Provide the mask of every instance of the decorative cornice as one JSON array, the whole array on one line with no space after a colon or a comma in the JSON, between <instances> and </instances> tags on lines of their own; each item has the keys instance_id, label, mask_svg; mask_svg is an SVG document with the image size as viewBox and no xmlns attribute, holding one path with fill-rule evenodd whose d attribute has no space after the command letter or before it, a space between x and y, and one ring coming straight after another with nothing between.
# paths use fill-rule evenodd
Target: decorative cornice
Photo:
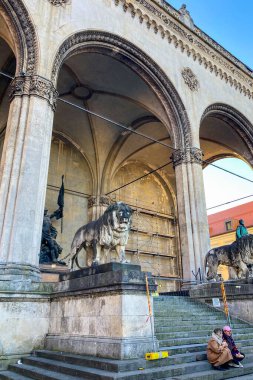
<instances>
[{"instance_id":1,"label":"decorative cornice","mask_svg":"<svg viewBox=\"0 0 253 380\"><path fill-rule=\"evenodd\" d=\"M99 52L111 55L115 58L115 50L117 53L117 59L123 62L132 68L141 77L145 80L157 95L163 101L172 125L176 125L179 127L171 130L171 136L174 141L175 146L182 146L189 147L191 144L191 132L190 125L187 113L181 99L178 94L175 88L166 75L152 59L130 42L118 36L105 32L89 30L71 35L60 47L56 55L53 65L51 79L53 83L56 83L60 68L64 60L75 54L85 51L95 52ZM176 113L171 112L176 108ZM127 55L128 59L124 59Z\"/></svg>"},{"instance_id":2,"label":"decorative cornice","mask_svg":"<svg viewBox=\"0 0 253 380\"><path fill-rule=\"evenodd\" d=\"M48 0L52 5L57 6L63 6L69 3L71 1L69 0Z\"/></svg>"},{"instance_id":3,"label":"decorative cornice","mask_svg":"<svg viewBox=\"0 0 253 380\"><path fill-rule=\"evenodd\" d=\"M17 69L18 72L24 72L30 75L34 74L36 72L38 59L38 45L34 26L31 21L27 10L21 1L13 0L2 0L0 5L3 7L11 21L12 25L14 25L15 31L18 38L19 46L19 55L17 61L18 66Z\"/></svg>"},{"instance_id":4,"label":"decorative cornice","mask_svg":"<svg viewBox=\"0 0 253 380\"><path fill-rule=\"evenodd\" d=\"M174 151L173 152L171 157L173 162L173 166L174 168L179 165L191 163L196 163L202 165L202 161L203 153L201 149L195 147L191 147L184 150L182 149L178 149Z\"/></svg>"},{"instance_id":5,"label":"decorative cornice","mask_svg":"<svg viewBox=\"0 0 253 380\"><path fill-rule=\"evenodd\" d=\"M15 96L37 96L47 100L51 107L55 112L56 106L56 101L58 94L52 82L47 79L37 75L29 76L21 76L15 77L11 84L10 88L10 92L9 96L11 101Z\"/></svg>"},{"instance_id":6,"label":"decorative cornice","mask_svg":"<svg viewBox=\"0 0 253 380\"><path fill-rule=\"evenodd\" d=\"M183 78L185 83L190 89L192 91L198 91L199 87L199 82L196 76L192 71L190 68L186 67L181 72Z\"/></svg>"},{"instance_id":7,"label":"decorative cornice","mask_svg":"<svg viewBox=\"0 0 253 380\"><path fill-rule=\"evenodd\" d=\"M180 14L172 8L163 0L114 0L117 7L121 2L125 13L128 10L133 18L137 16L141 24L146 25L147 29L152 29L154 33L159 34L175 47L180 49L182 53L185 53L195 61L197 60L199 64L204 66L208 70L249 98L253 98L253 72L249 70L246 66L223 48L203 32L195 26L193 31L180 21Z\"/></svg>"}]
</instances>

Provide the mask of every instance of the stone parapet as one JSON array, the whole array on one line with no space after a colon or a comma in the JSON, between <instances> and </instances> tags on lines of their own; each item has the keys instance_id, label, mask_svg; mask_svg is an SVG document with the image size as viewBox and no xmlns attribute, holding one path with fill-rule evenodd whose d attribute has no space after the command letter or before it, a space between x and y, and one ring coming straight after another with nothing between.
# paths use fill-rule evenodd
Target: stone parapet
<instances>
[{"instance_id":1,"label":"stone parapet","mask_svg":"<svg viewBox=\"0 0 253 380\"><path fill-rule=\"evenodd\" d=\"M248 280L240 280L228 281L224 282L228 306L230 315L251 323L253 323L253 316L252 312L253 308L253 279L251 278ZM221 291L220 282L200 284L191 288L190 293L190 297L205 303L211 303L213 298L219 298L221 305L221 309L223 309L223 304Z\"/></svg>"}]
</instances>

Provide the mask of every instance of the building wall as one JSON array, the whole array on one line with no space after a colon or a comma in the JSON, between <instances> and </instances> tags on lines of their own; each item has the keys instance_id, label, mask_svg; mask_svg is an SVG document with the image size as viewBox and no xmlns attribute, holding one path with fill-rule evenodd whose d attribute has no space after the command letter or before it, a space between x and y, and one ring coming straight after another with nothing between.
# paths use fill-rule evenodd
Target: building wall
<instances>
[{"instance_id":1,"label":"building wall","mask_svg":"<svg viewBox=\"0 0 253 380\"><path fill-rule=\"evenodd\" d=\"M253 216L253 202L249 202L217 213L212 214L208 216L210 236L210 242L211 248L214 248L233 243L236 239L236 227L238 226L240 218L244 220L244 223L248 230L249 234L253 234L253 228L252 224ZM233 276L233 273L229 273L228 267L224 266L220 266L218 273L220 273L224 279L224 280L228 280L231 275ZM231 221L232 231L226 231L226 221Z\"/></svg>"}]
</instances>

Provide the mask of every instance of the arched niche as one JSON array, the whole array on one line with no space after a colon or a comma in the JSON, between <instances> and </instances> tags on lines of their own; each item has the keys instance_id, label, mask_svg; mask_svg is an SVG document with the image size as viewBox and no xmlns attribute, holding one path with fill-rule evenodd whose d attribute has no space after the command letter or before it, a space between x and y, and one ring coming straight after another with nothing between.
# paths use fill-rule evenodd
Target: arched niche
<instances>
[{"instance_id":1,"label":"arched niche","mask_svg":"<svg viewBox=\"0 0 253 380\"><path fill-rule=\"evenodd\" d=\"M122 201L130 205L135 211L133 217L132 227L127 247L127 256L130 261L141 265L142 270L152 272L154 276L171 278L180 276L181 269L180 262L180 256L178 248L178 234L176 220L176 213L175 196L167 177L162 173L157 172L147 175L152 170L141 162L127 162L118 169L114 175L111 184L112 189L119 189L110 194L111 198L118 201ZM162 281L160 291L165 291L169 289L174 289L175 283ZM112 259L116 258L113 254ZM139 180L133 181L138 178Z\"/></svg>"},{"instance_id":2,"label":"arched niche","mask_svg":"<svg viewBox=\"0 0 253 380\"><path fill-rule=\"evenodd\" d=\"M211 162L219 158L230 157L234 157L241 158L253 165L253 126L245 116L237 110L229 105L217 103L209 106L204 112L201 120L200 131L200 140L201 148L204 152L204 160L209 162Z\"/></svg>"},{"instance_id":3,"label":"arched niche","mask_svg":"<svg viewBox=\"0 0 253 380\"><path fill-rule=\"evenodd\" d=\"M66 256L70 250L70 244L77 229L88 222L88 200L93 191L93 182L92 173L88 162L77 146L73 145L67 138L59 134L54 134L52 138L49 169L48 174L48 180L45 206L51 213L58 208L57 202L62 175L64 175L65 195L64 216L63 221L53 219L53 224L58 232L57 241L63 248L62 256ZM63 232L60 231L63 224Z\"/></svg>"}]
</instances>

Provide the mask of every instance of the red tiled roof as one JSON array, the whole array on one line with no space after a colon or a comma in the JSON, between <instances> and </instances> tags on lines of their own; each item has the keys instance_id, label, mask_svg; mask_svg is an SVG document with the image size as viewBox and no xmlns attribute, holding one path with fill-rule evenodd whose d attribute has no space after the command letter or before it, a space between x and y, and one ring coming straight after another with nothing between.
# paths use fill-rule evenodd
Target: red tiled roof
<instances>
[{"instance_id":1,"label":"red tiled roof","mask_svg":"<svg viewBox=\"0 0 253 380\"><path fill-rule=\"evenodd\" d=\"M228 220L234 221L235 224L239 224L235 221L239 221L239 219L243 219L246 227L253 226L253 201L252 201L229 209L212 214L208 216L208 220L210 232L210 236L215 236L226 232L225 221L230 221Z\"/></svg>"}]
</instances>

